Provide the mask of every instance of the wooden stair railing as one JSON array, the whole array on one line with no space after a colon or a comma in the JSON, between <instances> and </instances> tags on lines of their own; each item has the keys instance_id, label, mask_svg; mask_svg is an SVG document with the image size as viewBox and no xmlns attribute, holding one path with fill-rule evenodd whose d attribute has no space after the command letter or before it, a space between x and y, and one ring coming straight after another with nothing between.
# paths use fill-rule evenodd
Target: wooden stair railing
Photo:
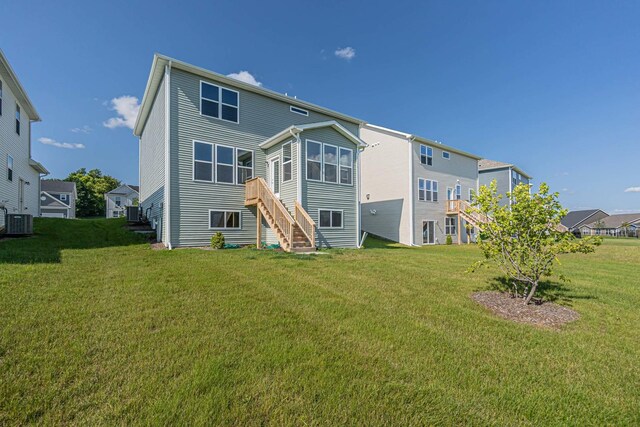
<instances>
[{"instance_id":1,"label":"wooden stair railing","mask_svg":"<svg viewBox=\"0 0 640 427\"><path fill-rule=\"evenodd\" d=\"M281 246L285 252L310 250L315 249L315 224L303 208L296 203L295 219L289 212L279 199L272 191L263 178L257 177L245 182L245 205L256 205L258 209L258 219L257 246L260 246L261 215L263 215L276 235Z\"/></svg>"}]
</instances>

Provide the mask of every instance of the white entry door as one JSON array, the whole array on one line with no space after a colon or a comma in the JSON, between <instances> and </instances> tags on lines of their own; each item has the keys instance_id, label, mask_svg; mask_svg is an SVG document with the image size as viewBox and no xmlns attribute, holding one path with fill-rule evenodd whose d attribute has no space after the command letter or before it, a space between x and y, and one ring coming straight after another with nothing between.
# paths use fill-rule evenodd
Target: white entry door
<instances>
[{"instance_id":1,"label":"white entry door","mask_svg":"<svg viewBox=\"0 0 640 427\"><path fill-rule=\"evenodd\" d=\"M423 221L423 244L435 244L435 222L433 221Z\"/></svg>"},{"instance_id":2,"label":"white entry door","mask_svg":"<svg viewBox=\"0 0 640 427\"><path fill-rule=\"evenodd\" d=\"M269 162L269 185L274 194L279 198L280 192L280 157L273 158Z\"/></svg>"}]
</instances>

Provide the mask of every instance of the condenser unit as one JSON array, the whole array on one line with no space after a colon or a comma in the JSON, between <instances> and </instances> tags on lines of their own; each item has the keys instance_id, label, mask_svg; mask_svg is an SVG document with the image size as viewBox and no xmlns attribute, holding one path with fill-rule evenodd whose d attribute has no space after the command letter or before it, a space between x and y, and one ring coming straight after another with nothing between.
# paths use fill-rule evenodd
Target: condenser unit
<instances>
[{"instance_id":1,"label":"condenser unit","mask_svg":"<svg viewBox=\"0 0 640 427\"><path fill-rule=\"evenodd\" d=\"M6 229L5 233L8 235L29 235L33 234L33 216L29 214L7 214L5 217L5 223Z\"/></svg>"}]
</instances>

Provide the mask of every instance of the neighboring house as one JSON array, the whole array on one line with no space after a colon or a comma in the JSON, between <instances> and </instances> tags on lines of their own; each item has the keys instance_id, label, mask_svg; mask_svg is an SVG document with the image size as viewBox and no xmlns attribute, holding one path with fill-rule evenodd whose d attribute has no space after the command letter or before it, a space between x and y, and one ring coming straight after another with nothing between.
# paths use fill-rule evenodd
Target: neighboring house
<instances>
[{"instance_id":1,"label":"neighboring house","mask_svg":"<svg viewBox=\"0 0 640 427\"><path fill-rule=\"evenodd\" d=\"M511 204L511 200L506 197L506 193L511 193L516 186L520 184L530 184L532 177L514 165L497 161L486 159L482 159L478 162L479 176L479 182L480 186L489 186L493 180L496 180L498 193L503 195L501 202L502 205Z\"/></svg>"},{"instance_id":2,"label":"neighboring house","mask_svg":"<svg viewBox=\"0 0 640 427\"><path fill-rule=\"evenodd\" d=\"M31 158L31 123L41 120L39 116L2 51L0 50L0 197L0 207L4 207L9 214L29 214L35 216L39 216L40 177L49 173L43 166ZM0 215L0 227L4 227L4 215Z\"/></svg>"},{"instance_id":3,"label":"neighboring house","mask_svg":"<svg viewBox=\"0 0 640 427\"><path fill-rule=\"evenodd\" d=\"M367 124L361 127L360 136L368 145L361 157L361 171L362 229L367 232L408 245L443 244L449 234L454 243L473 241L475 231L466 228L467 219L471 222L473 218L465 218L464 208L478 189L478 161L480 157L414 135Z\"/></svg>"},{"instance_id":4,"label":"neighboring house","mask_svg":"<svg viewBox=\"0 0 640 427\"><path fill-rule=\"evenodd\" d=\"M76 183L59 180L41 180L40 209L40 216L44 217L65 218L76 218L76 202L77 198Z\"/></svg>"},{"instance_id":5,"label":"neighboring house","mask_svg":"<svg viewBox=\"0 0 640 427\"><path fill-rule=\"evenodd\" d=\"M570 232L574 232L576 230L580 230L581 226L592 223L605 218L609 216L607 213L599 209L591 209L587 210L583 210L573 211L568 212L566 216L561 220L561 224L565 226Z\"/></svg>"},{"instance_id":6,"label":"neighboring house","mask_svg":"<svg viewBox=\"0 0 640 427\"><path fill-rule=\"evenodd\" d=\"M105 194L105 212L106 218L118 218L126 215L126 207L135 205L139 200L139 186L124 184Z\"/></svg>"},{"instance_id":7,"label":"neighboring house","mask_svg":"<svg viewBox=\"0 0 640 427\"><path fill-rule=\"evenodd\" d=\"M587 224L580 226L581 235L598 235L620 237L640 237L640 213L632 213L630 214L625 214L611 215Z\"/></svg>"},{"instance_id":8,"label":"neighboring house","mask_svg":"<svg viewBox=\"0 0 640 427\"><path fill-rule=\"evenodd\" d=\"M315 246L357 248L360 242L359 181L359 151L367 145L358 137L360 120L284 95L160 55L156 54L133 133L140 138L140 203L142 212L156 230L159 239L168 247L209 245L211 236L219 231L224 234L226 242L233 244L279 243L284 250L313 250Z\"/></svg>"}]
</instances>

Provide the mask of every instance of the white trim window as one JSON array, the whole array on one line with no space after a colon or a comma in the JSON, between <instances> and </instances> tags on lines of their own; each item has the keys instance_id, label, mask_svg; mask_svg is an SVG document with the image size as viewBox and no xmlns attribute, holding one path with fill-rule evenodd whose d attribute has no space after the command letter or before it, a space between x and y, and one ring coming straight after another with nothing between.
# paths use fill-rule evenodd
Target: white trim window
<instances>
[{"instance_id":1,"label":"white trim window","mask_svg":"<svg viewBox=\"0 0 640 427\"><path fill-rule=\"evenodd\" d=\"M249 179L253 178L253 151L237 148L236 149L236 156L237 178L237 184L243 184Z\"/></svg>"},{"instance_id":2,"label":"white trim window","mask_svg":"<svg viewBox=\"0 0 640 427\"><path fill-rule=\"evenodd\" d=\"M15 129L17 134L20 135L21 114L21 110L19 105L16 102L16 115L15 113L16 118Z\"/></svg>"},{"instance_id":3,"label":"white trim window","mask_svg":"<svg viewBox=\"0 0 640 427\"><path fill-rule=\"evenodd\" d=\"M353 181L353 150L340 147L340 184L352 185Z\"/></svg>"},{"instance_id":4,"label":"white trim window","mask_svg":"<svg viewBox=\"0 0 640 427\"><path fill-rule=\"evenodd\" d=\"M469 188L468 191L468 201L472 204L475 198L475 190L473 188Z\"/></svg>"},{"instance_id":5,"label":"white trim window","mask_svg":"<svg viewBox=\"0 0 640 427\"><path fill-rule=\"evenodd\" d=\"M431 166L433 163L433 148L422 144L420 146L420 160L421 164L423 164Z\"/></svg>"},{"instance_id":6,"label":"white trim window","mask_svg":"<svg viewBox=\"0 0 640 427\"><path fill-rule=\"evenodd\" d=\"M60 200L65 202L69 199L68 198L67 194L60 194Z\"/></svg>"},{"instance_id":7,"label":"white trim window","mask_svg":"<svg viewBox=\"0 0 640 427\"><path fill-rule=\"evenodd\" d=\"M120 207L121 205L121 197L119 196L115 196L114 201L114 203L116 207Z\"/></svg>"},{"instance_id":8,"label":"white trim window","mask_svg":"<svg viewBox=\"0 0 640 427\"><path fill-rule=\"evenodd\" d=\"M215 179L217 183L234 184L234 148L232 147L220 145L216 145L215 158Z\"/></svg>"},{"instance_id":9,"label":"white trim window","mask_svg":"<svg viewBox=\"0 0 640 427\"><path fill-rule=\"evenodd\" d=\"M193 141L193 180L199 181L214 182L213 165L213 150L214 144L197 141Z\"/></svg>"},{"instance_id":10,"label":"white trim window","mask_svg":"<svg viewBox=\"0 0 640 427\"><path fill-rule=\"evenodd\" d=\"M209 229L241 229L241 212L237 210L218 210L211 209L209 212Z\"/></svg>"},{"instance_id":11,"label":"white trim window","mask_svg":"<svg viewBox=\"0 0 640 427\"><path fill-rule=\"evenodd\" d=\"M330 228L343 228L343 210L318 209L319 228L323 229Z\"/></svg>"},{"instance_id":12,"label":"white trim window","mask_svg":"<svg viewBox=\"0 0 640 427\"><path fill-rule=\"evenodd\" d=\"M443 151L442 153L442 157L445 159L449 160L451 156L449 152L447 151Z\"/></svg>"},{"instance_id":13,"label":"white trim window","mask_svg":"<svg viewBox=\"0 0 640 427\"><path fill-rule=\"evenodd\" d=\"M309 116L309 112L305 110L294 106L290 106L290 112L298 114L305 116Z\"/></svg>"},{"instance_id":14,"label":"white trim window","mask_svg":"<svg viewBox=\"0 0 640 427\"><path fill-rule=\"evenodd\" d=\"M202 81L200 83L200 111L202 115L234 123L239 123L239 93L240 92Z\"/></svg>"},{"instance_id":15,"label":"white trim window","mask_svg":"<svg viewBox=\"0 0 640 427\"><path fill-rule=\"evenodd\" d=\"M322 151L322 144L318 142L307 140L306 143L306 174L307 180L318 181L322 181L322 159L321 155Z\"/></svg>"},{"instance_id":16,"label":"white trim window","mask_svg":"<svg viewBox=\"0 0 640 427\"><path fill-rule=\"evenodd\" d=\"M454 196L456 200L461 200L461 190L462 188L460 184L456 184L455 188L455 192Z\"/></svg>"},{"instance_id":17,"label":"white trim window","mask_svg":"<svg viewBox=\"0 0 640 427\"><path fill-rule=\"evenodd\" d=\"M3 96L3 85L1 79L0 82L0 116L2 116L2 112Z\"/></svg>"},{"instance_id":18,"label":"white trim window","mask_svg":"<svg viewBox=\"0 0 640 427\"><path fill-rule=\"evenodd\" d=\"M456 226L457 228L456 222L456 218L454 217L446 217L445 220L445 235L456 235L457 233Z\"/></svg>"},{"instance_id":19,"label":"white trim window","mask_svg":"<svg viewBox=\"0 0 640 427\"><path fill-rule=\"evenodd\" d=\"M282 181L285 182L292 180L292 146L291 142L286 142L288 143L283 144L282 149Z\"/></svg>"},{"instance_id":20,"label":"white trim window","mask_svg":"<svg viewBox=\"0 0 640 427\"><path fill-rule=\"evenodd\" d=\"M438 181L431 180L420 178L418 179L419 197L419 201L427 201L438 202Z\"/></svg>"},{"instance_id":21,"label":"white trim window","mask_svg":"<svg viewBox=\"0 0 640 427\"><path fill-rule=\"evenodd\" d=\"M8 181L13 181L13 171L14 167L13 162L13 157L9 155L7 155L7 177Z\"/></svg>"},{"instance_id":22,"label":"white trim window","mask_svg":"<svg viewBox=\"0 0 640 427\"><path fill-rule=\"evenodd\" d=\"M323 144L323 178L324 182L338 183L338 147L328 144Z\"/></svg>"}]
</instances>

